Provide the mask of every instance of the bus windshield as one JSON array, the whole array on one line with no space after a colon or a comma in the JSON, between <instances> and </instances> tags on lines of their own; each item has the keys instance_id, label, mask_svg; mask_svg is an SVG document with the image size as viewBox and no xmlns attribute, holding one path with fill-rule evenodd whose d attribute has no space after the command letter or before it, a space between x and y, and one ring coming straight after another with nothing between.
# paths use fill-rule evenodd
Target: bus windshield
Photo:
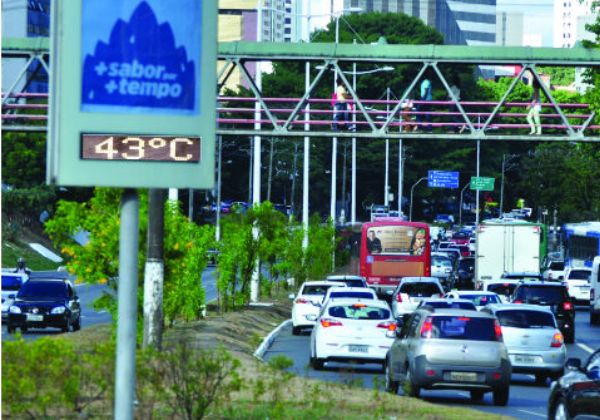
<instances>
[{"instance_id":1,"label":"bus windshield","mask_svg":"<svg viewBox=\"0 0 600 420\"><path fill-rule=\"evenodd\" d=\"M421 255L425 252L427 236L424 228L409 226L390 225L386 226L378 226L370 227L367 231L366 245L368 254L395 255Z\"/></svg>"}]
</instances>

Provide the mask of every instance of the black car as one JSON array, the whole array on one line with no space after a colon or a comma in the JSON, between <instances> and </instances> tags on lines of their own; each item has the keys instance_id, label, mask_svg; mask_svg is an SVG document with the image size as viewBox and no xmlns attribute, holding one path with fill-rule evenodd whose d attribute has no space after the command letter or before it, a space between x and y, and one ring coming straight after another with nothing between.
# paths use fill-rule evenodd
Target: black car
<instances>
[{"instance_id":1,"label":"black car","mask_svg":"<svg viewBox=\"0 0 600 420\"><path fill-rule=\"evenodd\" d=\"M45 328L50 327L59 328L66 332L70 330L79 330L81 326L81 309L79 299L74 289L69 281L62 279L31 279L22 286L9 310L7 326L8 332L13 333L18 326L24 333L30 328Z\"/></svg>"},{"instance_id":2,"label":"black car","mask_svg":"<svg viewBox=\"0 0 600 420\"><path fill-rule=\"evenodd\" d=\"M600 418L600 350L596 350L590 357L585 367L581 367L581 360L574 358L568 359L566 365L567 369L567 373L558 380L552 384L550 395L548 402L548 420L579 418L584 419Z\"/></svg>"},{"instance_id":3,"label":"black car","mask_svg":"<svg viewBox=\"0 0 600 420\"><path fill-rule=\"evenodd\" d=\"M573 302L568 293L567 288L563 283L556 283L527 281L529 282L520 283L515 289L511 301L517 303L535 304L545 306L549 306L557 321L559 328L563 335L566 343L573 343L575 335L575 308Z\"/></svg>"},{"instance_id":4,"label":"black car","mask_svg":"<svg viewBox=\"0 0 600 420\"><path fill-rule=\"evenodd\" d=\"M466 257L458 261L458 266L457 271L458 277L456 286L460 289L468 289L472 290L474 287L473 283L475 262L475 258L471 257Z\"/></svg>"}]
</instances>

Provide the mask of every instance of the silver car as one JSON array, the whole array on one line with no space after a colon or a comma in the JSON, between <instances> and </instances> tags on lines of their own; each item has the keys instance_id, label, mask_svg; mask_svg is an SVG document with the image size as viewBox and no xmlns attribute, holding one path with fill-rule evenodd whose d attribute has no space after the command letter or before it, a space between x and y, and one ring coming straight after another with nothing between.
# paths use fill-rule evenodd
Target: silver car
<instances>
[{"instance_id":1,"label":"silver car","mask_svg":"<svg viewBox=\"0 0 600 420\"><path fill-rule=\"evenodd\" d=\"M401 382L406 394L418 398L421 389L450 389L469 390L473 401L482 401L485 392L493 392L494 405L506 405L509 398L509 388L511 373L511 364L502 337L501 328L496 318L490 314L472 310L450 309L434 309L425 307L408 316L401 329L396 329L396 337L386 358L386 390L396 394Z\"/></svg>"},{"instance_id":2,"label":"silver car","mask_svg":"<svg viewBox=\"0 0 600 420\"><path fill-rule=\"evenodd\" d=\"M567 352L562 333L558 328L554 315L548 307L523 304L500 304L498 305L489 305L482 309L498 318L514 372L534 374L538 384L545 385L548 377L555 381L563 375Z\"/></svg>"}]
</instances>

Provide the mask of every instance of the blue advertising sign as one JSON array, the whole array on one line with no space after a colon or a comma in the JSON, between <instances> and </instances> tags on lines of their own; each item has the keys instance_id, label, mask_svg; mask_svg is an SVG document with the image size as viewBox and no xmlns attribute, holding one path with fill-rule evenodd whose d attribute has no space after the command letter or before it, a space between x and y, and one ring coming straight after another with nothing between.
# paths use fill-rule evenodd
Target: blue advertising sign
<instances>
[{"instance_id":1,"label":"blue advertising sign","mask_svg":"<svg viewBox=\"0 0 600 420\"><path fill-rule=\"evenodd\" d=\"M82 0L82 72L81 111L93 113L133 113L179 115L194 115L200 112L199 99L202 95L199 72L202 47L202 26L197 24L202 21L202 0L177 0L173 1L149 0Z\"/></svg>"},{"instance_id":2,"label":"blue advertising sign","mask_svg":"<svg viewBox=\"0 0 600 420\"><path fill-rule=\"evenodd\" d=\"M442 171L434 170L430 170L428 173L428 186L438 188L459 188L459 172Z\"/></svg>"}]
</instances>

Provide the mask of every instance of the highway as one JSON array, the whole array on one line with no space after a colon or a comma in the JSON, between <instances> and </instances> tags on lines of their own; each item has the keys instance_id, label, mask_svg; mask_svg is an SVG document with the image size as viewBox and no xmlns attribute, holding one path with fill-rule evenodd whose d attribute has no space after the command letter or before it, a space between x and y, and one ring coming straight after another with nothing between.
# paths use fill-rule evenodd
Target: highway
<instances>
[{"instance_id":1,"label":"highway","mask_svg":"<svg viewBox=\"0 0 600 420\"><path fill-rule=\"evenodd\" d=\"M384 377L380 365L373 364L352 366L347 364L337 363L327 363L324 371L316 371L309 367L309 354L310 332L306 331L300 336L293 336L290 325L281 332L265 355L266 361L276 355L284 355L292 359L294 363L289 371L302 376L320 379L326 381L359 385L368 388L373 388L374 384L383 387ZM487 393L482 402L478 403L471 402L468 392L458 391L435 391L423 390L420 395L426 401L448 405L468 407L486 412L510 416L521 419L536 419L547 418L546 408L549 391L549 380L546 387L537 386L533 376L522 374L513 374L512 379L509 404L505 407L497 407L493 405L491 393ZM567 345L568 357L579 357L584 362L592 351L600 347L600 327L589 325L589 313L585 307L579 307L576 316L576 343Z\"/></svg>"},{"instance_id":2,"label":"highway","mask_svg":"<svg viewBox=\"0 0 600 420\"><path fill-rule=\"evenodd\" d=\"M82 283L80 284L74 284L81 303L82 309L82 329L88 328L94 325L101 324L107 324L112 322L111 315L105 310L96 311L93 307L93 302L104 293L115 293L109 286L96 284ZM206 303L217 299L216 281L214 275L215 267L207 267L202 274L202 282L205 289L206 299ZM58 329L49 328L47 329L31 329L23 336L25 340L34 340L40 337L51 335L55 335L63 333ZM68 272L44 271L40 271L31 273L31 278L65 278L69 277ZM7 334L6 324L2 323L2 340L9 340L14 339L14 335Z\"/></svg>"}]
</instances>

